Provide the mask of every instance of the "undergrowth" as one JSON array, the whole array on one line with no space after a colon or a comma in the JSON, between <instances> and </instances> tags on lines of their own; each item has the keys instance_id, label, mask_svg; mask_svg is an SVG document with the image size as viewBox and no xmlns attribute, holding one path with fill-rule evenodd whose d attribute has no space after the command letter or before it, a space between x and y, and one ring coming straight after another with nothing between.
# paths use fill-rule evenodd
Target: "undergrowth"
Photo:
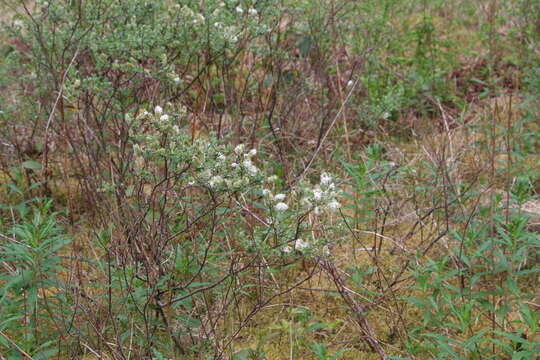
<instances>
[{"instance_id":1,"label":"undergrowth","mask_svg":"<svg viewBox=\"0 0 540 360\"><path fill-rule=\"evenodd\" d=\"M540 4L539 0L486 1L392 0L370 1L211 1L140 0L44 1L2 0L0 42L0 334L0 359L537 359L540 352L539 269L540 190L539 144Z\"/></svg>"}]
</instances>

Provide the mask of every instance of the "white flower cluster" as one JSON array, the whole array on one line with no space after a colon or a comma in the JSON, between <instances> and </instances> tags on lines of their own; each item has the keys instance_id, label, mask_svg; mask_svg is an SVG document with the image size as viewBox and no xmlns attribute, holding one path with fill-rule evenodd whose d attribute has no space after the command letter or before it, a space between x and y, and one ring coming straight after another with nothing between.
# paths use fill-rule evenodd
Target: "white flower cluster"
<instances>
[{"instance_id":1,"label":"white flower cluster","mask_svg":"<svg viewBox=\"0 0 540 360\"><path fill-rule=\"evenodd\" d=\"M183 18L186 23L190 23L196 26L202 26L207 22L213 25L218 31L214 34L214 38L218 38L222 41L234 42L238 41L238 35L239 31L233 22L232 24L222 9L225 5L225 3L220 3L218 7L214 9L211 13L206 14L206 16L199 12L195 11L190 7L186 5L181 6L179 3L175 5L178 14Z\"/></svg>"},{"instance_id":2,"label":"white flower cluster","mask_svg":"<svg viewBox=\"0 0 540 360\"><path fill-rule=\"evenodd\" d=\"M191 20L191 23L195 25L198 24L203 24L205 21L205 17L200 13L194 11L189 7L185 5L183 6L178 5L180 4L176 4L175 7L180 10L180 14L185 18Z\"/></svg>"},{"instance_id":3,"label":"white flower cluster","mask_svg":"<svg viewBox=\"0 0 540 360\"><path fill-rule=\"evenodd\" d=\"M188 131L182 132L178 124L178 117L167 114L163 108L159 105L154 108L153 114L147 111L142 112L136 118L141 124L132 129L133 148L136 154L147 158L158 157L168 159L182 167L190 163L192 168L187 179L188 186L207 186L213 189L243 191L249 189L249 185L260 172L252 160L257 154L256 149L246 150L245 145L238 145L232 152L226 148L206 139L197 139L193 143Z\"/></svg>"},{"instance_id":4,"label":"white flower cluster","mask_svg":"<svg viewBox=\"0 0 540 360\"><path fill-rule=\"evenodd\" d=\"M215 145L209 146L206 140L206 148L202 141L200 147L193 159L196 166L200 171L194 175L191 185L205 185L217 190L231 190L243 192L250 189L248 185L255 181L259 173L259 169L253 164L253 158L257 153L256 149L252 149L247 152L245 145L238 145L232 152L228 152L226 148Z\"/></svg>"},{"instance_id":5,"label":"white flower cluster","mask_svg":"<svg viewBox=\"0 0 540 360\"><path fill-rule=\"evenodd\" d=\"M137 155L144 155L149 157L154 156L165 156L174 149L176 142L171 140L168 148L164 148L161 144L161 140L163 136L168 136L175 137L180 135L180 129L176 121L176 117L165 113L163 107L157 105L152 113L143 109L135 119L134 128L131 129L132 137L135 141L133 147ZM143 122L146 123L146 131L140 131L140 129L136 129L136 125ZM126 115L127 120L131 121L131 115ZM181 109L181 113L185 111L185 109Z\"/></svg>"},{"instance_id":6,"label":"white flower cluster","mask_svg":"<svg viewBox=\"0 0 540 360\"><path fill-rule=\"evenodd\" d=\"M337 199L338 195L338 192L332 178L332 176L327 173L322 173L320 177L320 183L311 188L305 189L304 193L305 195L301 201L302 205L307 209L312 210L315 215L320 215L326 212L336 212L341 206Z\"/></svg>"},{"instance_id":7,"label":"white flower cluster","mask_svg":"<svg viewBox=\"0 0 540 360\"><path fill-rule=\"evenodd\" d=\"M248 10L248 14L254 16L258 14L258 11L254 8L249 8ZM235 10L238 14L242 14L244 13L244 9L241 8L243 7L237 6L235 9Z\"/></svg>"},{"instance_id":8,"label":"white flower cluster","mask_svg":"<svg viewBox=\"0 0 540 360\"><path fill-rule=\"evenodd\" d=\"M262 194L265 198L267 200L272 204L274 209L279 212L283 212L289 209L289 207L287 203L286 202L286 195L282 193L279 193L275 195L273 195L272 191L266 188L262 190ZM274 178L271 178L267 179L271 182L273 182Z\"/></svg>"},{"instance_id":9,"label":"white flower cluster","mask_svg":"<svg viewBox=\"0 0 540 360\"><path fill-rule=\"evenodd\" d=\"M258 168L253 164L252 159L257 153L257 149L252 149L246 152L246 148L244 144L241 144L235 147L234 152L237 155L237 159L231 163L231 167L242 170L251 176L255 176L258 172Z\"/></svg>"},{"instance_id":10,"label":"white flower cluster","mask_svg":"<svg viewBox=\"0 0 540 360\"><path fill-rule=\"evenodd\" d=\"M238 29L234 26L227 26L223 28L222 34L225 40L232 42L237 42L238 40Z\"/></svg>"},{"instance_id":11,"label":"white flower cluster","mask_svg":"<svg viewBox=\"0 0 540 360\"><path fill-rule=\"evenodd\" d=\"M320 256L324 256L326 257L330 255L330 250L328 245L319 246L311 241L298 238L294 242L293 246L286 245L280 250L284 253L289 254L293 252L293 249L297 251L302 253L309 252L313 251Z\"/></svg>"},{"instance_id":12,"label":"white flower cluster","mask_svg":"<svg viewBox=\"0 0 540 360\"><path fill-rule=\"evenodd\" d=\"M133 125L130 136L135 154L134 171L140 171L141 176L148 176L149 181L155 181L153 170L159 171L160 166L155 167L147 166L157 159L157 164L161 164L163 160L167 161L169 171L181 175L175 179L178 192L191 187L204 188L211 191L214 196L224 195L229 192L236 193L234 197L239 206L247 210L266 227L270 227L281 237L290 237L291 224L295 224L299 216L303 216L307 212L319 215L325 212L335 212L341 207L337 199L339 193L330 174L322 173L319 181L316 185L302 184L286 192L281 189L275 175L266 177L264 170L257 167L255 159L259 151L242 144L232 147L219 144L216 139L203 137L193 140L189 131L183 131L179 126L180 112L175 110L172 104L163 107L158 105L151 111L143 111L132 120ZM282 253L300 252L304 255L311 255L325 256L329 254L328 242L318 237L318 232L314 232L310 239L296 239L281 248ZM254 207L252 201L261 194L266 207ZM309 218L311 222L321 222L332 221L330 217Z\"/></svg>"},{"instance_id":13,"label":"white flower cluster","mask_svg":"<svg viewBox=\"0 0 540 360\"><path fill-rule=\"evenodd\" d=\"M171 132L175 134L179 134L180 130L177 124L175 124L174 118L169 115L165 113L162 107L158 105L154 110L154 115L152 119L155 126L159 129L166 132ZM142 114L148 116L148 112L144 111Z\"/></svg>"}]
</instances>

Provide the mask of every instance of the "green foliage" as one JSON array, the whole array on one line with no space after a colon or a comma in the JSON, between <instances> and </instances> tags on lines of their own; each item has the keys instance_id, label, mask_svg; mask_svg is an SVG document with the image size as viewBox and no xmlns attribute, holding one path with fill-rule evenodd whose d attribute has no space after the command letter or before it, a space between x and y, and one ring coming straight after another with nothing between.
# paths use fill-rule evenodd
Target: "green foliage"
<instances>
[{"instance_id":1,"label":"green foliage","mask_svg":"<svg viewBox=\"0 0 540 360\"><path fill-rule=\"evenodd\" d=\"M112 359L145 358L263 359L283 356L271 351L286 348L288 356L322 359L354 358L368 353L381 358L485 359L492 358L533 359L540 350L537 297L539 245L535 208L539 183L540 13L538 0L493 1L393 0L369 1L106 0L6 1L0 41L0 139L0 195L0 353L11 359L93 356ZM68 253L69 232L77 238Z\"/></svg>"},{"instance_id":2,"label":"green foliage","mask_svg":"<svg viewBox=\"0 0 540 360\"><path fill-rule=\"evenodd\" d=\"M313 343L310 347L315 354L317 358L317 360L332 360L339 359L343 354L347 352L347 349L341 349L333 354L329 354L328 348L328 344Z\"/></svg>"},{"instance_id":3,"label":"green foliage","mask_svg":"<svg viewBox=\"0 0 540 360\"><path fill-rule=\"evenodd\" d=\"M63 231L57 220L58 214L53 211L51 200L35 198L31 201L14 205L2 204L3 216L11 213L12 220L5 223L0 231L0 260L6 271L0 275L0 329L21 349L36 359L44 359L56 355L69 322L69 306L66 286L62 278L67 274L67 270L63 267L60 252L71 240L63 234ZM23 354L8 341L8 337L0 337L0 343L9 350L4 354L12 358L19 358ZM23 195L23 190L13 184L9 184L11 191Z\"/></svg>"}]
</instances>

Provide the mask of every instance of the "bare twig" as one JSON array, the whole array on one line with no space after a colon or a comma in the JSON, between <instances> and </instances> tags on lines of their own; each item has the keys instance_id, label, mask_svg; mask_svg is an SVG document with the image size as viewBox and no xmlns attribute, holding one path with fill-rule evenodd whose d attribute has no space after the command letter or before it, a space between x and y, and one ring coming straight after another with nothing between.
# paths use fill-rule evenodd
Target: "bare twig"
<instances>
[{"instance_id":1,"label":"bare twig","mask_svg":"<svg viewBox=\"0 0 540 360\"><path fill-rule=\"evenodd\" d=\"M309 169L312 165L314 161L321 149L327 137L340 116L356 87L359 81L358 77L354 82L346 97L342 103L336 115L328 127L320 141L318 146L313 154L307 164L299 175L295 178L295 182L303 178Z\"/></svg>"},{"instance_id":2,"label":"bare twig","mask_svg":"<svg viewBox=\"0 0 540 360\"><path fill-rule=\"evenodd\" d=\"M33 358L26 352L21 348L9 337L3 332L0 329L0 334L3 337L27 359L33 360Z\"/></svg>"},{"instance_id":3,"label":"bare twig","mask_svg":"<svg viewBox=\"0 0 540 360\"><path fill-rule=\"evenodd\" d=\"M364 337L371 348L378 353L382 360L386 360L387 358L386 354L379 340L378 340L368 319L366 309L357 302L352 295L354 293L349 289L347 288L336 267L331 261L322 261L320 264L323 269L331 276L336 286L338 291L343 299L350 307L354 311L356 318L356 322L364 334Z\"/></svg>"}]
</instances>

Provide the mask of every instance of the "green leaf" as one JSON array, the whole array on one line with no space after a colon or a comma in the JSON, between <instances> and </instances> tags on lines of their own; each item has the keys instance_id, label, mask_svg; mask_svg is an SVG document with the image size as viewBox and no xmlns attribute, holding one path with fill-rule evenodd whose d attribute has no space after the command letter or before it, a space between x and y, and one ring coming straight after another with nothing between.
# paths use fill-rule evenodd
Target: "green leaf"
<instances>
[{"instance_id":1,"label":"green leaf","mask_svg":"<svg viewBox=\"0 0 540 360\"><path fill-rule=\"evenodd\" d=\"M41 170L42 168L42 167L41 163L33 160L27 160L22 163L22 167L33 170Z\"/></svg>"},{"instance_id":2,"label":"green leaf","mask_svg":"<svg viewBox=\"0 0 540 360\"><path fill-rule=\"evenodd\" d=\"M40 360L50 358L54 356L58 353L58 348L52 348L54 349L49 349L41 351L38 353L33 355L33 359L36 360Z\"/></svg>"},{"instance_id":3,"label":"green leaf","mask_svg":"<svg viewBox=\"0 0 540 360\"><path fill-rule=\"evenodd\" d=\"M313 43L312 38L308 35L304 35L298 44L298 48L302 57L306 57L309 53L313 47Z\"/></svg>"},{"instance_id":4,"label":"green leaf","mask_svg":"<svg viewBox=\"0 0 540 360\"><path fill-rule=\"evenodd\" d=\"M196 288L208 286L212 284L211 282L193 282L189 284L188 287L194 287Z\"/></svg>"},{"instance_id":5,"label":"green leaf","mask_svg":"<svg viewBox=\"0 0 540 360\"><path fill-rule=\"evenodd\" d=\"M318 330L323 329L327 326L326 325L325 323L315 323L317 324L310 325L306 330L309 332L313 332Z\"/></svg>"},{"instance_id":6,"label":"green leaf","mask_svg":"<svg viewBox=\"0 0 540 360\"><path fill-rule=\"evenodd\" d=\"M249 349L243 349L235 353L232 358L234 360L247 360L254 355L254 351L253 350L248 348Z\"/></svg>"},{"instance_id":7,"label":"green leaf","mask_svg":"<svg viewBox=\"0 0 540 360\"><path fill-rule=\"evenodd\" d=\"M182 315L184 316L180 316L181 321L185 324L185 326L189 328L190 329L194 329L198 328L202 325L200 320L196 318L186 315Z\"/></svg>"}]
</instances>

